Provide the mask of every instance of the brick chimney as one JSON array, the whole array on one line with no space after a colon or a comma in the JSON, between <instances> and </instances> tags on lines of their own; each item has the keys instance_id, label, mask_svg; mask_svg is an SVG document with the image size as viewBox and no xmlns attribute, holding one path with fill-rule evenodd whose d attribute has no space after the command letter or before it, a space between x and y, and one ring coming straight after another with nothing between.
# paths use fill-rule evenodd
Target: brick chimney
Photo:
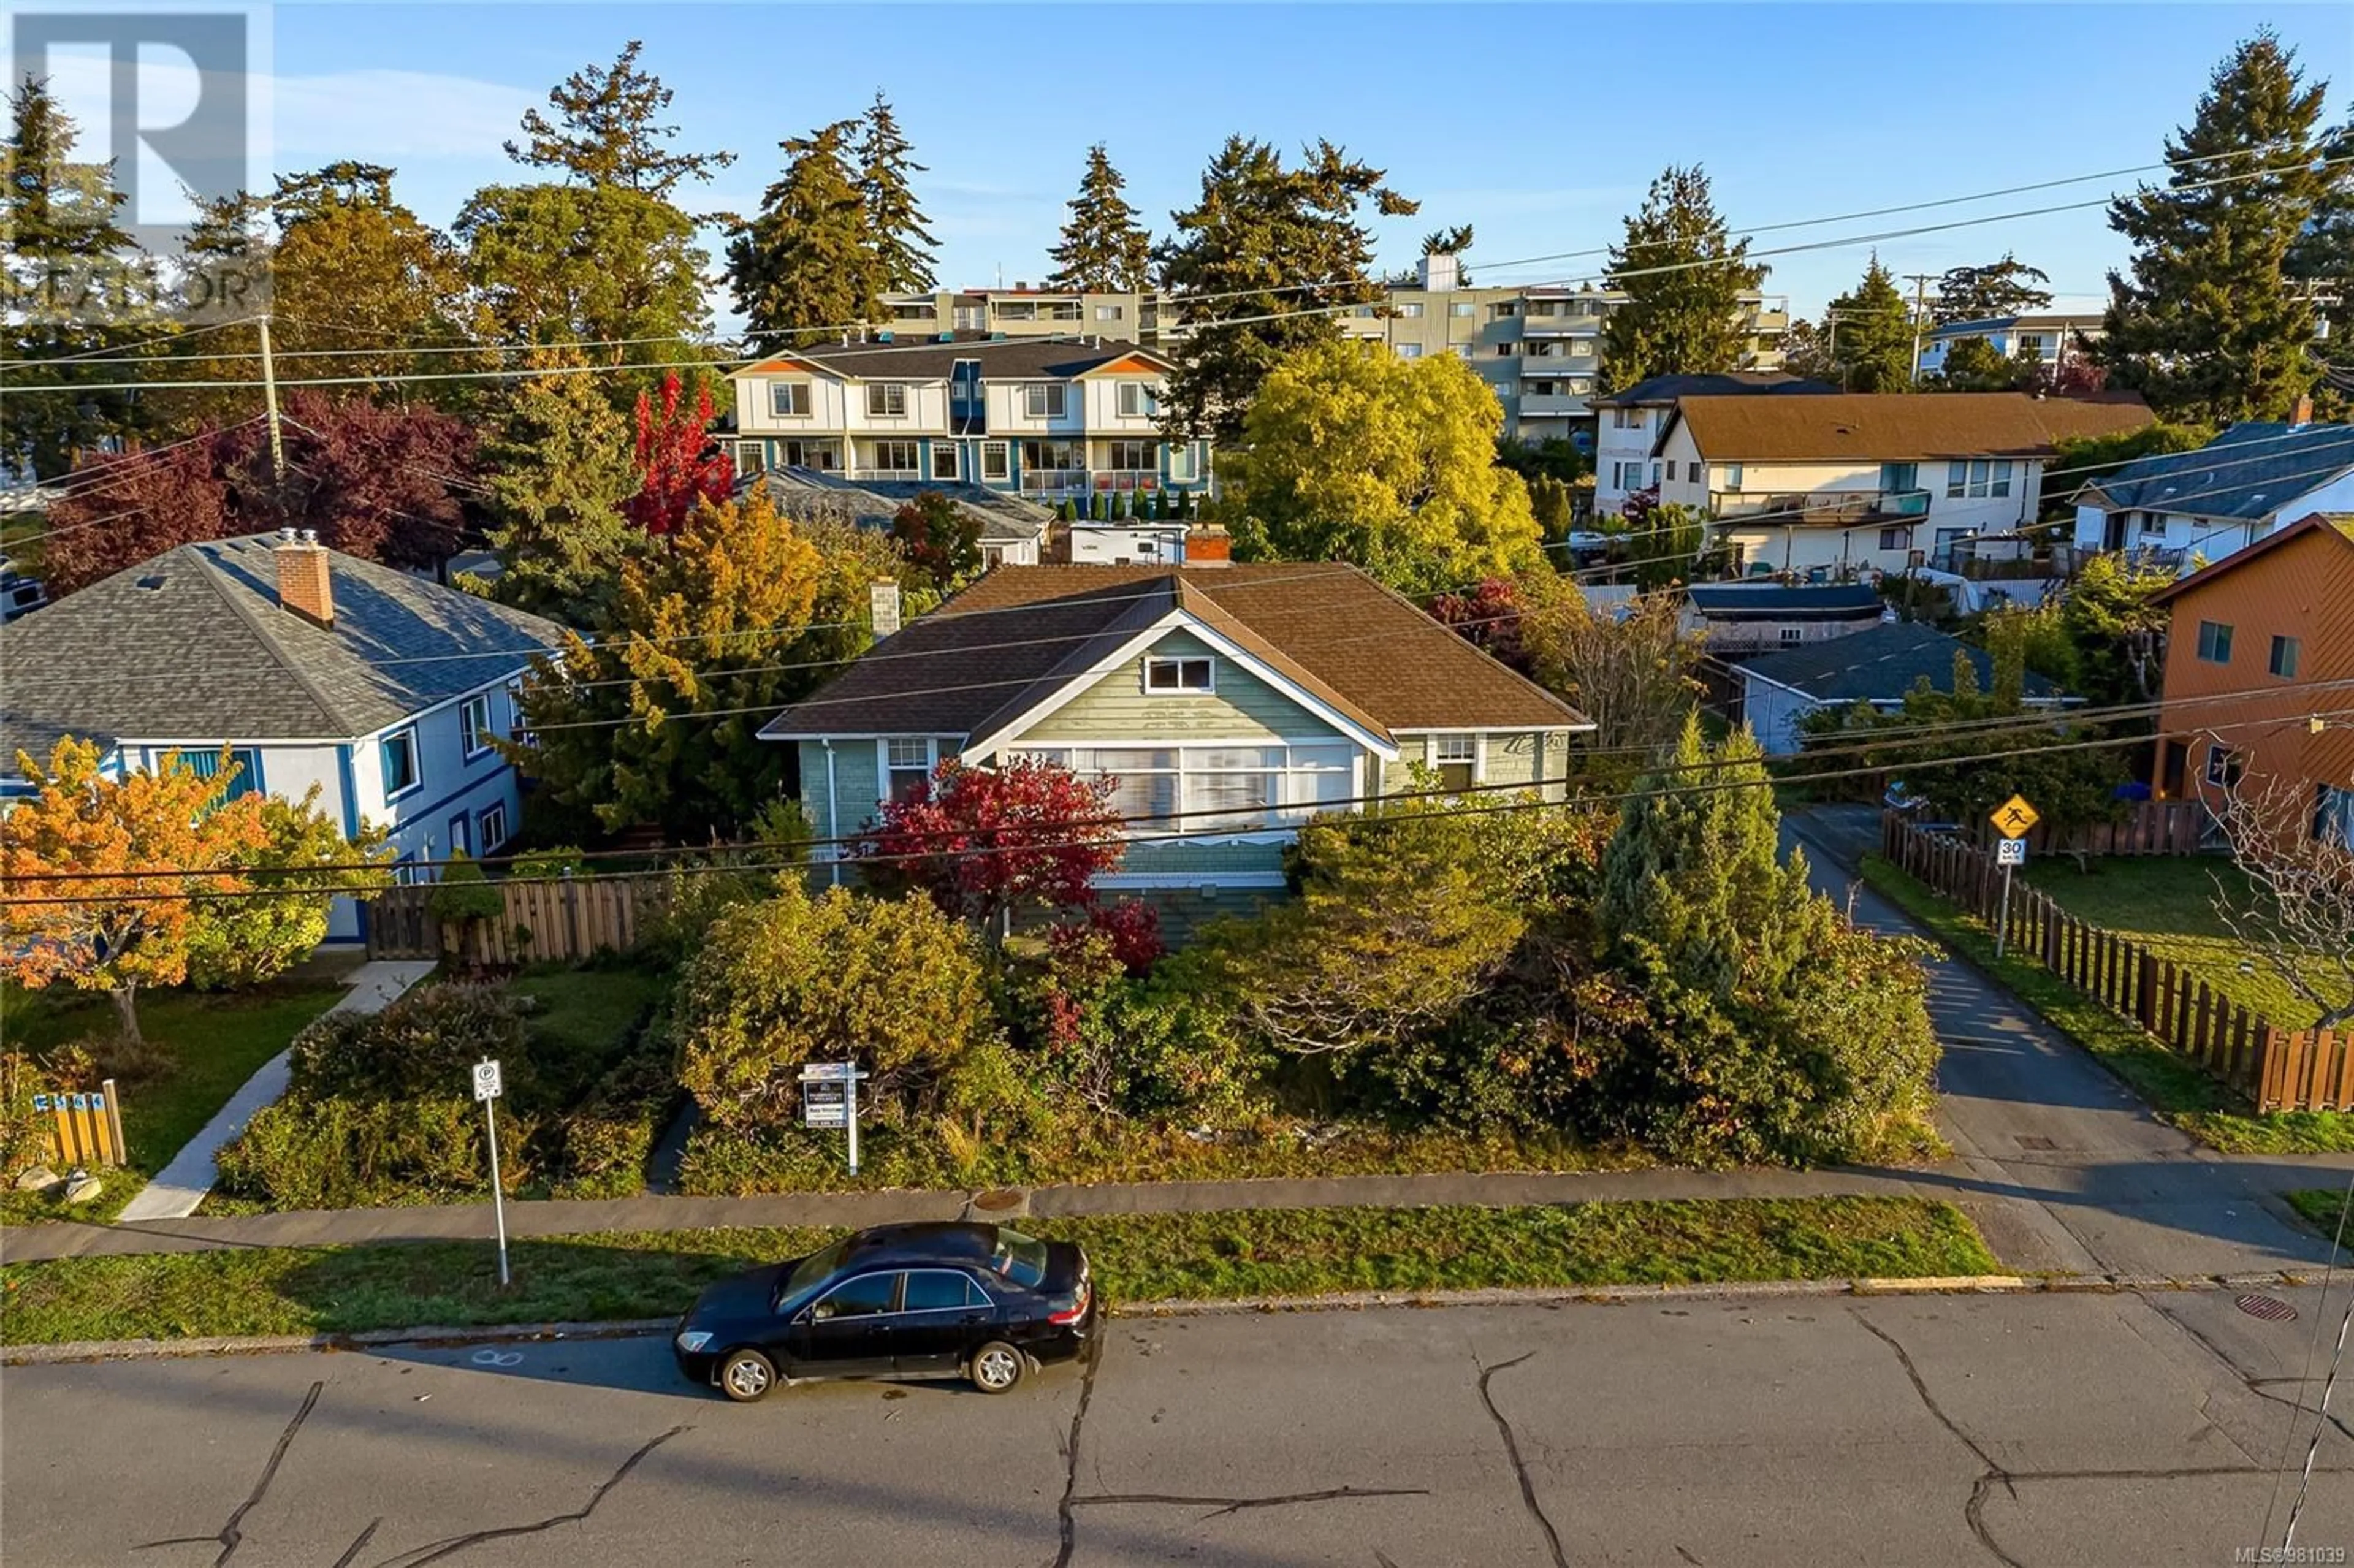
<instances>
[{"instance_id":1,"label":"brick chimney","mask_svg":"<svg viewBox=\"0 0 2354 1568\"><path fill-rule=\"evenodd\" d=\"M1184 541L1184 564L1189 567L1224 567L1231 564L1229 532L1219 524L1198 524L1189 529Z\"/></svg>"},{"instance_id":2,"label":"brick chimney","mask_svg":"<svg viewBox=\"0 0 2354 1568\"><path fill-rule=\"evenodd\" d=\"M281 607L323 628L333 629L334 616L329 552L318 544L314 530L281 528L274 550L278 595Z\"/></svg>"},{"instance_id":3,"label":"brick chimney","mask_svg":"<svg viewBox=\"0 0 2354 1568\"><path fill-rule=\"evenodd\" d=\"M2293 428L2301 428L2312 424L2314 409L2313 401L2309 395L2303 395L2297 399L2291 413L2289 422Z\"/></svg>"}]
</instances>

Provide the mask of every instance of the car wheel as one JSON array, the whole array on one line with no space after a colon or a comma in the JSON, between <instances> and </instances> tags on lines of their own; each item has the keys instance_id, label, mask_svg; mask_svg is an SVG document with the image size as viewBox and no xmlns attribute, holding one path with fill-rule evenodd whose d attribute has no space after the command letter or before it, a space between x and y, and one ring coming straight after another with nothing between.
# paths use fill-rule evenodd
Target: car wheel
<instances>
[{"instance_id":1,"label":"car wheel","mask_svg":"<svg viewBox=\"0 0 2354 1568\"><path fill-rule=\"evenodd\" d=\"M1019 1384L1026 1371L1027 1363L1021 1351L1002 1341L990 1341L974 1352L969 1364L969 1376L973 1384L983 1393L995 1394L1007 1393Z\"/></svg>"},{"instance_id":2,"label":"car wheel","mask_svg":"<svg viewBox=\"0 0 2354 1568\"><path fill-rule=\"evenodd\" d=\"M750 1403L764 1397L775 1385L777 1380L773 1364L760 1352L748 1349L735 1351L724 1361L718 1381L722 1390L730 1399L741 1403Z\"/></svg>"}]
</instances>

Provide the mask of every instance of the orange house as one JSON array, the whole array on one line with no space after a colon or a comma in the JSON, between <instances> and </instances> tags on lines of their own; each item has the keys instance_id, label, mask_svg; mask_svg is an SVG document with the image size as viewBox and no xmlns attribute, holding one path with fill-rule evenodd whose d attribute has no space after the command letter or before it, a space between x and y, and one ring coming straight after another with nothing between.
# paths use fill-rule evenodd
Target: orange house
<instances>
[{"instance_id":1,"label":"orange house","mask_svg":"<svg viewBox=\"0 0 2354 1568\"><path fill-rule=\"evenodd\" d=\"M2171 614L2164 674L2157 786L2162 795L2214 800L2227 789L2290 780L2311 803L2304 831L2354 844L2354 517L2315 514L2178 582L2159 597Z\"/></svg>"}]
</instances>

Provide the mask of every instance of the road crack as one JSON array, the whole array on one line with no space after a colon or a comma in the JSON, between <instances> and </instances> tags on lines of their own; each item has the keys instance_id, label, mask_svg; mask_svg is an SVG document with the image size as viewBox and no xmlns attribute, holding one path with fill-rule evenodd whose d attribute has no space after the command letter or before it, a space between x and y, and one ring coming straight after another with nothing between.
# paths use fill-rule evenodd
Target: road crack
<instances>
[{"instance_id":1,"label":"road crack","mask_svg":"<svg viewBox=\"0 0 2354 1568\"><path fill-rule=\"evenodd\" d=\"M1084 1364L1080 1393L1063 1447L1066 1467L1066 1489L1057 1507L1058 1551L1053 1561L1054 1568L1069 1568L1076 1548L1076 1484L1079 1471L1081 1434L1095 1388L1102 1356L1103 1338L1091 1338Z\"/></svg>"},{"instance_id":2,"label":"road crack","mask_svg":"<svg viewBox=\"0 0 2354 1568\"><path fill-rule=\"evenodd\" d=\"M616 1470L594 1489L582 1508L526 1524L493 1528L428 1543L382 1561L375 1568L419 1568L488 1542L537 1533L561 1524L585 1522L607 1497L656 1448L693 1428L684 1425L673 1427L647 1441L622 1461Z\"/></svg>"},{"instance_id":3,"label":"road crack","mask_svg":"<svg viewBox=\"0 0 2354 1568\"><path fill-rule=\"evenodd\" d=\"M1983 1515L1986 1500L1998 1483L2016 1500L2014 1477L1940 1407L1910 1354L1896 1339L1852 1308L1850 1313L1863 1329L1890 1347L1925 1409L1986 1467L1976 1480L1965 1507L1965 1520L1982 1546L2007 1568L2024 1568L1995 1541Z\"/></svg>"},{"instance_id":4,"label":"road crack","mask_svg":"<svg viewBox=\"0 0 2354 1568\"><path fill-rule=\"evenodd\" d=\"M142 1544L134 1550L146 1550L174 1545L217 1542L222 1549L214 1563L214 1568L225 1568L242 1542L242 1520L262 1501L292 1443L323 1391L323 1380L313 1382L302 1402L279 1438L257 1482L246 1499L233 1511L218 1531L213 1536L175 1538Z\"/></svg>"},{"instance_id":5,"label":"road crack","mask_svg":"<svg viewBox=\"0 0 2354 1568\"><path fill-rule=\"evenodd\" d=\"M368 1523L335 1562L331 1568L350 1568L383 1522L383 1516L378 1516Z\"/></svg>"},{"instance_id":6,"label":"road crack","mask_svg":"<svg viewBox=\"0 0 2354 1568\"><path fill-rule=\"evenodd\" d=\"M1167 1494L1092 1494L1070 1499L1072 1507L1120 1505L1209 1507L1211 1511L1201 1516L1203 1520L1258 1509L1359 1499L1395 1497L1427 1497L1428 1489L1358 1488L1344 1486L1316 1491L1272 1496L1238 1498Z\"/></svg>"},{"instance_id":7,"label":"road crack","mask_svg":"<svg viewBox=\"0 0 2354 1568\"><path fill-rule=\"evenodd\" d=\"M1557 1530L1540 1504L1513 1427L1494 1402L1490 1383L1496 1373L1527 1361L1535 1352L1527 1352L1491 1366L1480 1366L1478 1386L1479 1395L1500 1433L1517 1478L1525 1510L1543 1532L1554 1568L1569 1568Z\"/></svg>"}]
</instances>

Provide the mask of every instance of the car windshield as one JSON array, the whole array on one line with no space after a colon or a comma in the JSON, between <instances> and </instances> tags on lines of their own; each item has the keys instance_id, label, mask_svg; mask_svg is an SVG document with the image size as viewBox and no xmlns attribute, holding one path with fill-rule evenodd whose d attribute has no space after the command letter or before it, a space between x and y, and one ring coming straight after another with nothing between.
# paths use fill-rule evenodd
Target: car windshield
<instances>
[{"instance_id":1,"label":"car windshield","mask_svg":"<svg viewBox=\"0 0 2354 1568\"><path fill-rule=\"evenodd\" d=\"M779 1292L779 1300L795 1296L827 1278L840 1267L847 1250L848 1237L809 1255L794 1267Z\"/></svg>"},{"instance_id":2,"label":"car windshield","mask_svg":"<svg viewBox=\"0 0 2354 1568\"><path fill-rule=\"evenodd\" d=\"M1048 1264L1047 1249L1044 1243L1021 1234L1001 1228L991 1259L991 1266L996 1273L1024 1288L1036 1288L1044 1277Z\"/></svg>"}]
</instances>

